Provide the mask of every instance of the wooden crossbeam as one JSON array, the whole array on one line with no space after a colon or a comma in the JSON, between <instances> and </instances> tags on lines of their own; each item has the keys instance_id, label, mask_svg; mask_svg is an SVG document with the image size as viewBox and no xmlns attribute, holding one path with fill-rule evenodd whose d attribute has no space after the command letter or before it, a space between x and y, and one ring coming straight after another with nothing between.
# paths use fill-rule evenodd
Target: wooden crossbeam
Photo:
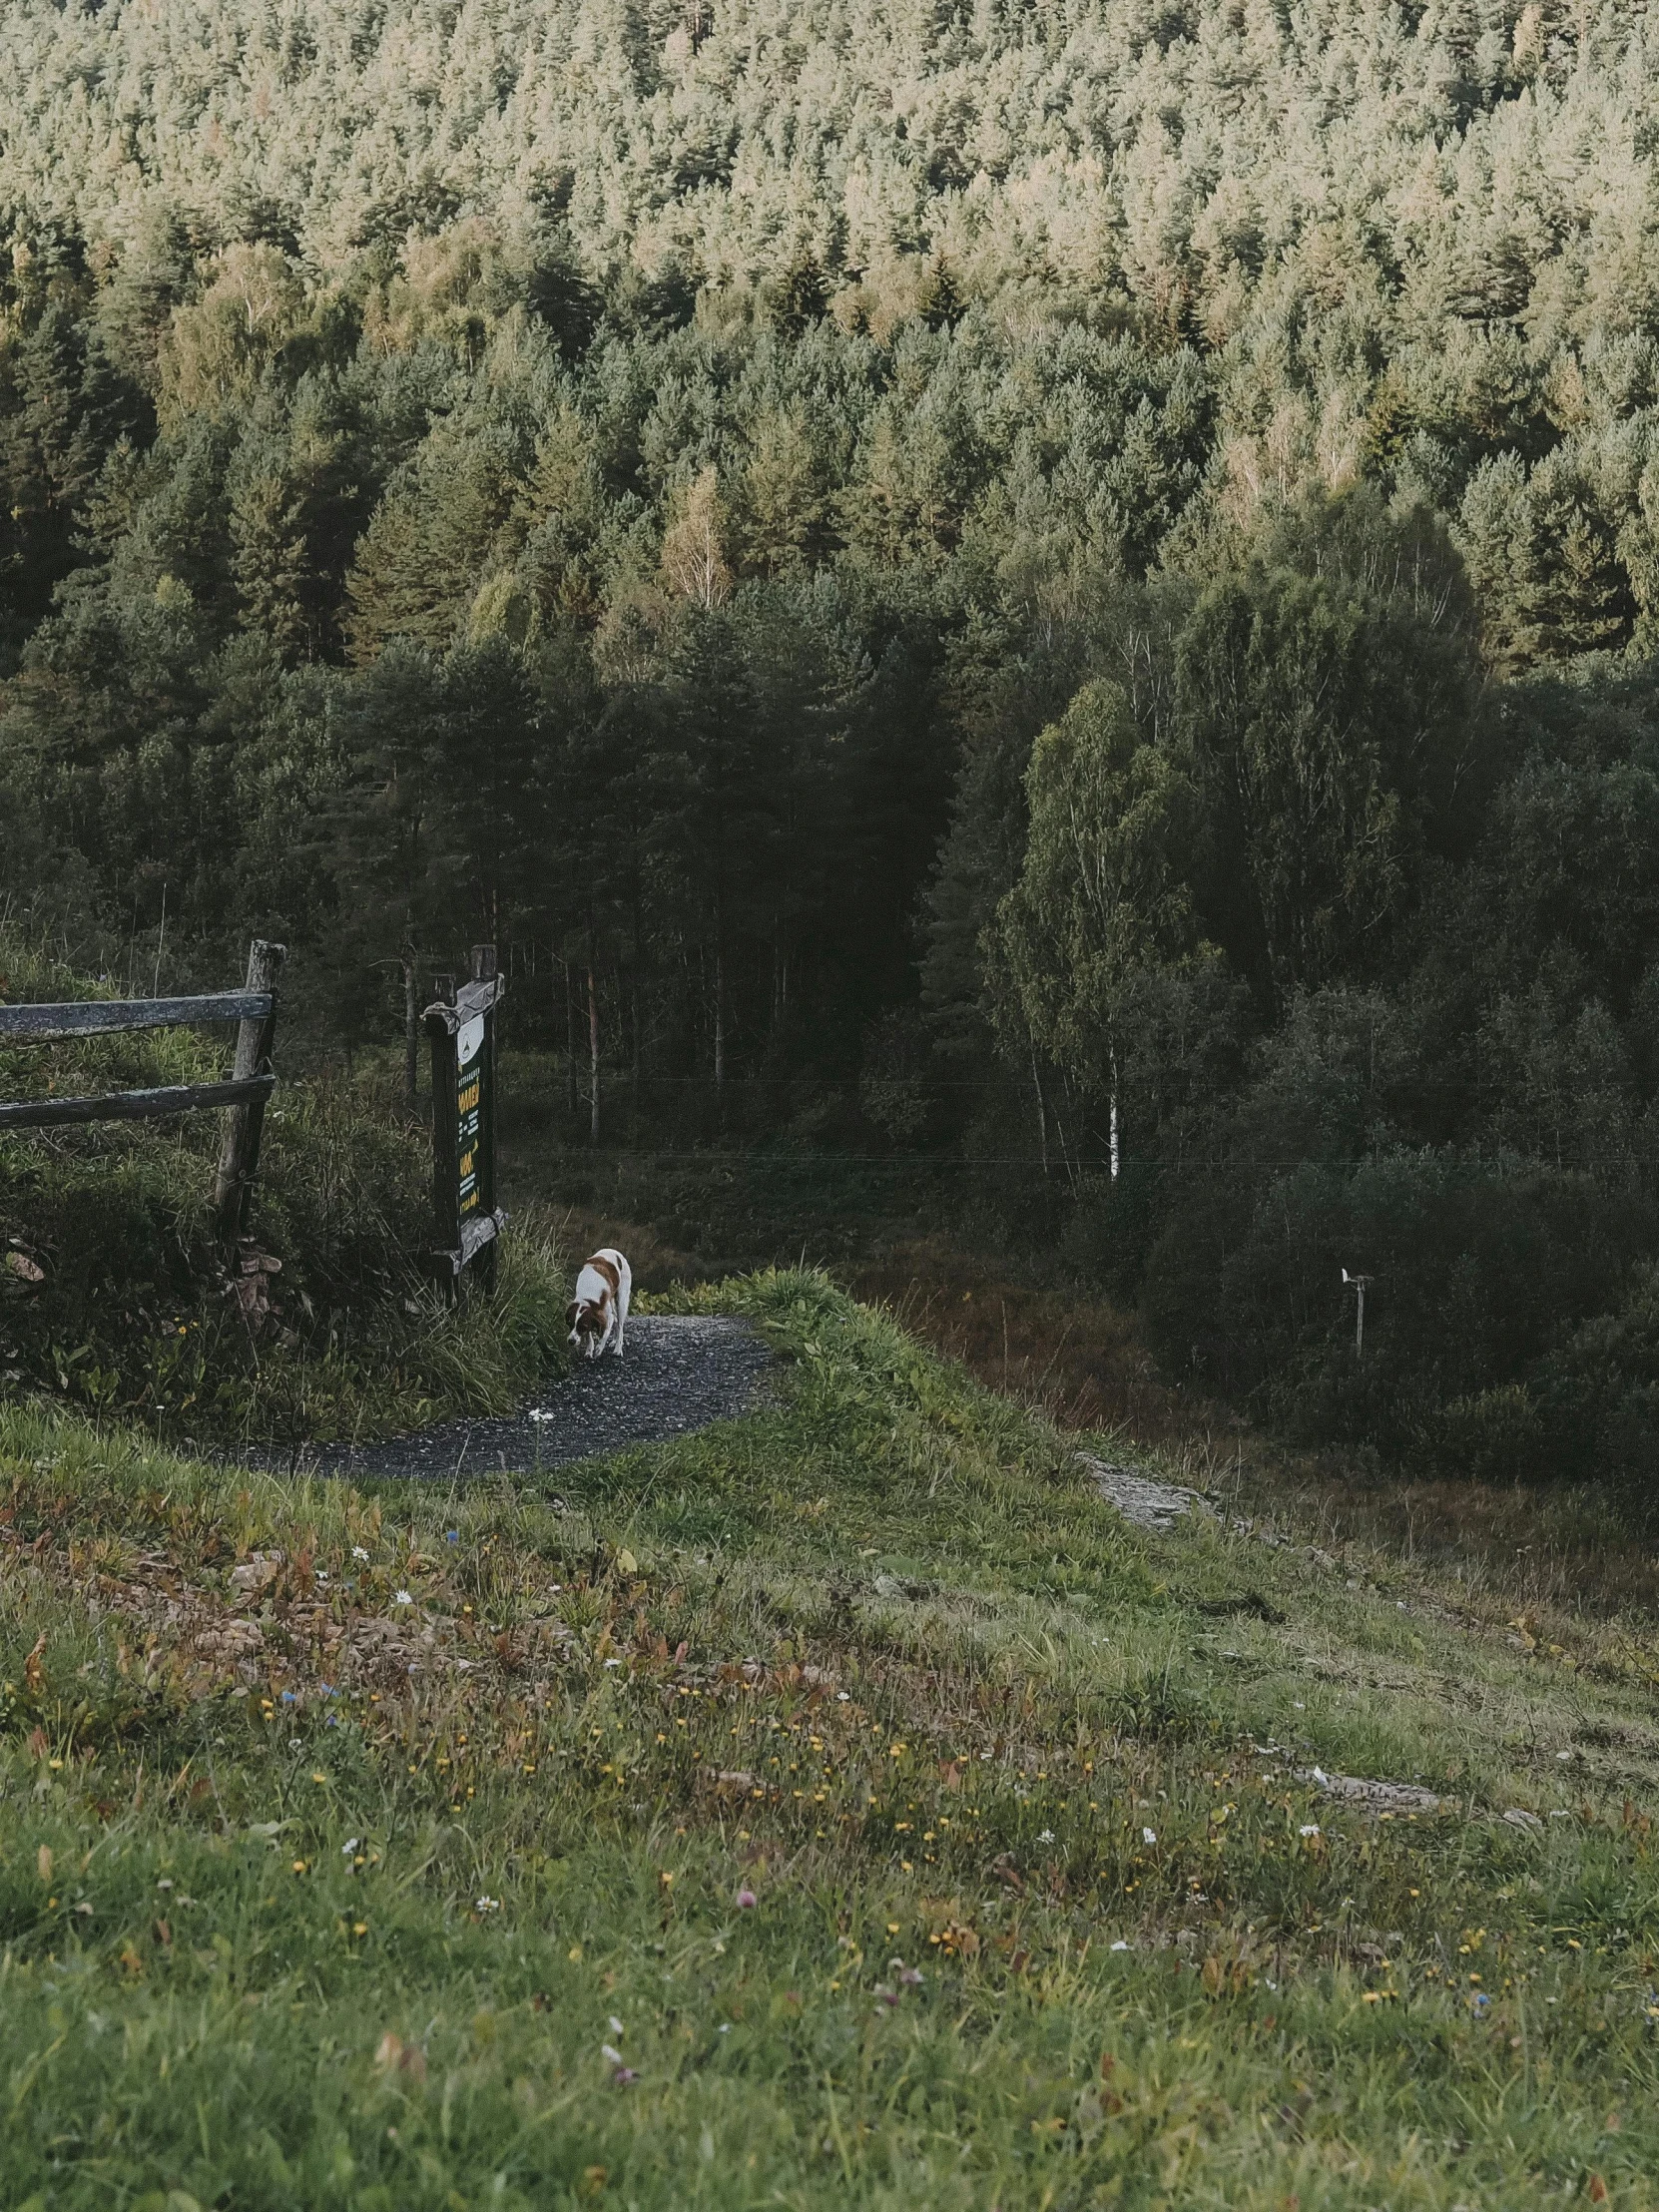
<instances>
[{"instance_id":1,"label":"wooden crossbeam","mask_svg":"<svg viewBox=\"0 0 1659 2212\"><path fill-rule=\"evenodd\" d=\"M239 991L183 998L0 1005L0 1042L42 1044L96 1035L207 1022L264 1021L272 1014L273 998L270 992Z\"/></svg>"},{"instance_id":2,"label":"wooden crossbeam","mask_svg":"<svg viewBox=\"0 0 1659 2212\"><path fill-rule=\"evenodd\" d=\"M276 1077L268 1073L245 1079L126 1092L88 1098L60 1098L0 1103L0 1129L88 1124L106 1120L141 1120L202 1109L232 1106L263 1106L275 1087Z\"/></svg>"}]
</instances>

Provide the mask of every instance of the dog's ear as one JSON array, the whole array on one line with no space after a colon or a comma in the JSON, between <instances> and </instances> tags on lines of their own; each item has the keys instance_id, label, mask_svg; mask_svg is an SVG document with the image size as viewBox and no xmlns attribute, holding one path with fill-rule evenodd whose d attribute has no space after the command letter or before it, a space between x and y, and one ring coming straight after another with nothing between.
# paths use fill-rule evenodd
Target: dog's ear
<instances>
[{"instance_id":1,"label":"dog's ear","mask_svg":"<svg viewBox=\"0 0 1659 2212\"><path fill-rule=\"evenodd\" d=\"M580 1312L580 1306L574 1301L567 1307L566 1318L567 1329L574 1329Z\"/></svg>"}]
</instances>

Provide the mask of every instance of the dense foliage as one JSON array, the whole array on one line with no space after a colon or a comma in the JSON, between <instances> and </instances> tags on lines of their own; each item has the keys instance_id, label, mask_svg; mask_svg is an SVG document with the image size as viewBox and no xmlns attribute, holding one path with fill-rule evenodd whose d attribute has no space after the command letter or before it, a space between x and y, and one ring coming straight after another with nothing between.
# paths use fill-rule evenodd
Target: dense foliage
<instances>
[{"instance_id":1,"label":"dense foliage","mask_svg":"<svg viewBox=\"0 0 1659 2212\"><path fill-rule=\"evenodd\" d=\"M23 94L0 126L0 200L12 239L0 333L0 860L12 905L132 974L154 961L222 968L253 925L302 947L314 1019L333 1036L389 1035L472 934L506 948L520 1038L564 1052L573 1129L788 1128L799 1138L1031 1157L1041 1219L1083 1264L1143 1298L1169 1365L1305 1426L1458 1466L1648 1465L1659 1349L1652 1278L1659 1045L1659 759L1648 654L1659 614L1659 33L1612 4L1083 0L1064 8L682 4L76 7L19 0L6 29ZM1374 1276L1367 1362L1354 1359L1341 1267Z\"/></svg>"}]
</instances>

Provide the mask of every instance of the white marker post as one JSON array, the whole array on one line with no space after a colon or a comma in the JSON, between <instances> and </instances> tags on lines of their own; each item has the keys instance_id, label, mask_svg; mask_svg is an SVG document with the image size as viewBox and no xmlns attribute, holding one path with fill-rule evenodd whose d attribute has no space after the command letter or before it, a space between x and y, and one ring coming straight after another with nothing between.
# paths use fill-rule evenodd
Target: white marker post
<instances>
[{"instance_id":1,"label":"white marker post","mask_svg":"<svg viewBox=\"0 0 1659 2212\"><path fill-rule=\"evenodd\" d=\"M1357 1359L1363 1359L1366 1288L1373 1279L1367 1275L1351 1274L1345 1266L1342 1271L1343 1284L1357 1291L1357 1322L1356 1345Z\"/></svg>"}]
</instances>

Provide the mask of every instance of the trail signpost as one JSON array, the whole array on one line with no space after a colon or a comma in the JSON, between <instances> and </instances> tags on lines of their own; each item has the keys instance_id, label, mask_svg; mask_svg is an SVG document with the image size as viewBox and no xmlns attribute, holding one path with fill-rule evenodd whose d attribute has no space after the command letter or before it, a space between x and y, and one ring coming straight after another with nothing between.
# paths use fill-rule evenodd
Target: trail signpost
<instances>
[{"instance_id":1,"label":"trail signpost","mask_svg":"<svg viewBox=\"0 0 1659 2212\"><path fill-rule=\"evenodd\" d=\"M487 1291L495 1286L499 1238L508 1216L497 1204L495 1182L495 1012L506 986L498 973L494 945L474 946L471 979L456 989L452 977L438 977L436 1001L425 1010L424 1023L431 1043L434 1231L433 1265L440 1281L453 1295L467 1269L477 1262L480 1282Z\"/></svg>"}]
</instances>

